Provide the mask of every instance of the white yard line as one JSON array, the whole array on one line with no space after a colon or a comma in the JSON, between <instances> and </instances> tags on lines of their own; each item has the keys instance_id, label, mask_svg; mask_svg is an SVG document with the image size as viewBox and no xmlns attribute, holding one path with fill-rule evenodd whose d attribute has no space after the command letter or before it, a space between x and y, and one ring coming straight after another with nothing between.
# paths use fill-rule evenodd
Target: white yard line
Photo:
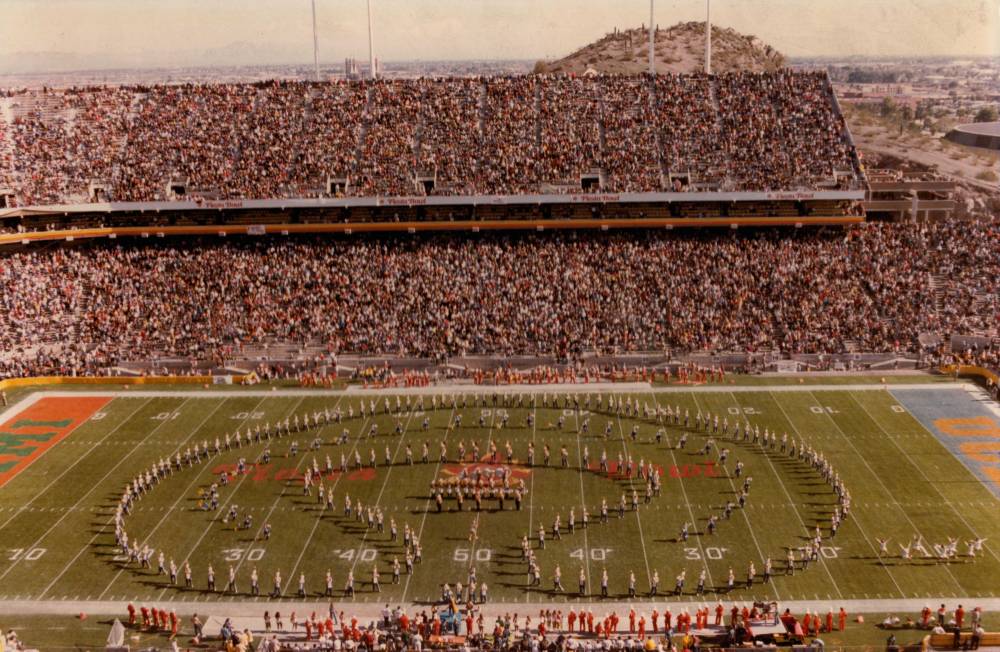
<instances>
[{"instance_id":1,"label":"white yard line","mask_svg":"<svg viewBox=\"0 0 1000 652\"><path fill-rule=\"evenodd\" d=\"M642 549L647 576L647 585L650 585L652 581L652 574L649 562L641 520L640 509L636 509L635 513L639 530L639 538L642 545ZM615 414L622 443L626 465L631 456L630 456L622 425L620 416ZM620 475L622 470L619 468L615 471ZM632 480L629 478L629 485L631 489Z\"/></svg>"},{"instance_id":2,"label":"white yard line","mask_svg":"<svg viewBox=\"0 0 1000 652\"><path fill-rule=\"evenodd\" d=\"M196 552L201 543L215 525L216 521L212 518L188 553L182 558L178 564L178 568L183 568L184 564L189 561L191 556ZM250 473L245 473L231 490L228 497L220 506L218 513L225 513L226 508L236 496L240 488L243 484L251 475ZM289 417L295 415L305 397L298 400L285 416ZM169 585L162 589L156 600L158 601L162 600L164 593L170 588ZM173 507L167 511L160 523L161 523L173 512ZM204 471L204 467L200 472L196 474L194 481L198 481ZM183 499L190 490L190 486L178 499ZM240 427L242 428L245 424L245 420ZM256 406L250 413L256 410ZM285 436L290 438L290 434Z\"/></svg>"},{"instance_id":3,"label":"white yard line","mask_svg":"<svg viewBox=\"0 0 1000 652\"><path fill-rule=\"evenodd\" d=\"M767 393L778 406L784 418L795 433L800 445L806 440L779 400L774 397L772 392ZM876 549L855 515L853 519L863 537L875 555L881 559ZM906 595L887 566L880 564L902 597ZM826 564L825 558L821 554L819 559L841 597L843 595L836 583ZM772 463L772 468L790 502L795 502L792 498ZM795 512L807 533L808 528L796 508ZM740 406L733 395L733 401L735 405Z\"/></svg>"},{"instance_id":4,"label":"white yard line","mask_svg":"<svg viewBox=\"0 0 1000 652\"><path fill-rule=\"evenodd\" d=\"M533 502L534 486L535 468L537 465L533 464L531 474L531 482L529 490L529 522L527 534L530 545L532 527L533 529ZM529 394L532 398L532 413L533 417L532 426L532 445L534 445L536 440L538 413L537 415L537 396L533 394ZM531 595L526 595L526 602L530 602Z\"/></svg>"},{"instance_id":5,"label":"white yard line","mask_svg":"<svg viewBox=\"0 0 1000 652\"><path fill-rule=\"evenodd\" d=\"M751 523L747 514L747 509L738 509L744 517L746 524L758 553L761 565L767 557L764 553L756 536L753 525ZM726 476L733 491L734 495L737 493L736 484L726 468ZM775 599L781 600L780 594L778 590L776 582L770 582L769 584L775 595ZM701 413L701 407L695 395L692 395L694 399L697 410ZM713 441L717 455L721 451L713 436ZM766 451L760 451L764 456L768 456Z\"/></svg>"},{"instance_id":6,"label":"white yard line","mask_svg":"<svg viewBox=\"0 0 1000 652\"><path fill-rule=\"evenodd\" d=\"M417 534L417 539L421 541L428 512L430 508L431 499L429 496L425 503L424 510L421 520L419 530ZM455 402L450 412L445 432L444 441L447 441L448 435L456 411ZM408 573L400 601L405 603L407 592L414 573ZM440 472L441 463L439 457L435 468L434 479L437 478Z\"/></svg>"},{"instance_id":7,"label":"white yard line","mask_svg":"<svg viewBox=\"0 0 1000 652\"><path fill-rule=\"evenodd\" d=\"M30 500L19 506L15 512L0 526L0 532L21 512L29 508L36 500L44 495L58 482L67 474L71 471L82 461L89 456L85 454L78 457L75 462L69 465L46 486L40 491L34 494ZM115 433L126 423L130 421L135 414L150 402L153 398L149 398L141 404L116 426L110 430L99 440L93 446L92 451L95 452L100 445ZM16 405L20 406L23 404L32 404L36 401L28 401L24 399ZM69 435L60 442L61 443L67 442ZM15 417L23 408L16 413L12 413ZM81 423L78 427L82 426L86 421Z\"/></svg>"},{"instance_id":8,"label":"white yard line","mask_svg":"<svg viewBox=\"0 0 1000 652\"><path fill-rule=\"evenodd\" d=\"M200 479L201 469L193 475L195 476L182 493L177 498L158 523L150 532L146 533L143 543L144 545L148 543L149 539L169 517L177 506L185 497L192 486ZM127 568L127 564L120 568L111 581L98 596L98 600L102 599L103 597ZM219 410L227 402L222 400L213 411L213 413ZM263 397L256 405L251 412L256 410L264 400ZM174 450L173 454L178 453L183 445L183 442ZM239 424L242 429L249 417Z\"/></svg>"},{"instance_id":9,"label":"white yard line","mask_svg":"<svg viewBox=\"0 0 1000 652\"><path fill-rule=\"evenodd\" d=\"M300 564L321 522L325 505L320 505L320 514L314 519L314 523L304 544L288 577L289 581L286 585L291 583ZM363 437L365 425L369 422L365 417L360 424L358 435L353 446L348 454L350 456L356 451ZM334 482L328 489L331 495L336 489L340 481L347 473L340 473ZM343 397L340 397L335 405L334 409L337 409ZM238 571L243 560L242 558L234 571ZM282 594L284 596L284 588Z\"/></svg>"},{"instance_id":10,"label":"white yard line","mask_svg":"<svg viewBox=\"0 0 1000 652\"><path fill-rule=\"evenodd\" d=\"M103 535L108 526L114 522L114 514L112 517L102 525L98 531L78 552L64 567L60 572L46 587L37 598L41 599L72 566L81 555L88 550L93 543L101 536ZM218 406L207 414L203 420L190 432L186 440L181 443L170 456L175 454L197 434L208 420L226 401L220 401ZM162 426L167 424L170 420L164 420L148 434L151 435ZM130 455L138 449L138 445L128 454ZM175 411L179 411L183 403Z\"/></svg>"},{"instance_id":11,"label":"white yard line","mask_svg":"<svg viewBox=\"0 0 1000 652\"><path fill-rule=\"evenodd\" d=\"M305 544L299 552L299 556L295 561L295 565L288 577L291 578L295 576L295 572L298 568L302 560L316 531L323 519L323 515L321 514L316 518ZM368 417L363 417L358 432L358 436L354 439L354 444L348 452L347 459L353 459L353 454L358 448L364 438L365 426L368 425ZM340 473L330 486L329 490L331 494L335 491L341 480L347 473ZM238 571L244 560L242 558L233 571ZM284 595L284 589L282 589L282 595ZM338 405L341 402L337 401Z\"/></svg>"},{"instance_id":12,"label":"white yard line","mask_svg":"<svg viewBox=\"0 0 1000 652\"><path fill-rule=\"evenodd\" d=\"M584 487L584 473L589 472L589 468L585 470L583 467L582 456L582 452L580 440L581 436L579 418L579 411L574 408L574 415L577 426L576 439L578 451L578 461L581 507L585 510L587 509L585 492ZM584 547L583 552L585 562L586 582L588 589L592 588L592 576L590 564L590 557L588 536L587 531L589 528L589 522L587 528L581 528L583 531Z\"/></svg>"},{"instance_id":13,"label":"white yard line","mask_svg":"<svg viewBox=\"0 0 1000 652\"><path fill-rule=\"evenodd\" d=\"M714 591L716 587L708 562L708 558L706 554L700 537L696 533L695 538L698 545L703 567L706 572L709 584ZM698 525L689 501L684 483L684 478L678 478L678 485L680 486L691 522L691 525L697 529ZM678 463L674 451L674 446L668 442L667 448L674 466L678 468ZM654 401L659 409L659 401L654 397ZM665 492L665 489L660 490Z\"/></svg>"},{"instance_id":14,"label":"white yard line","mask_svg":"<svg viewBox=\"0 0 1000 652\"><path fill-rule=\"evenodd\" d=\"M490 419L485 454L488 454L493 441L492 437L494 428L497 418L497 408L494 406L490 408L484 408L490 410ZM472 546L470 548L470 566L473 566L477 562L474 555L475 551L475 542L472 542ZM488 403L487 395L484 391L484 403ZM498 456L503 455L498 450ZM500 408L506 410L506 408Z\"/></svg>"},{"instance_id":15,"label":"white yard line","mask_svg":"<svg viewBox=\"0 0 1000 652\"><path fill-rule=\"evenodd\" d=\"M384 480L374 504L375 509L380 506L381 499L388 484L396 459L408 433L409 427L413 414L416 410L416 406L411 406L407 414L407 418L392 457L392 464L388 466ZM367 529L363 535L358 545L356 553L349 571L353 574L356 567L361 558L363 548L371 529ZM377 560L372 563L378 564ZM363 580L360 584L364 584Z\"/></svg>"},{"instance_id":16,"label":"white yard line","mask_svg":"<svg viewBox=\"0 0 1000 652\"><path fill-rule=\"evenodd\" d=\"M317 396L338 397L338 404L343 398L356 395L360 397L369 395L378 396L388 396L412 394L423 394L438 393L444 388L423 388L427 391L397 389L338 392L307 390L250 391L209 391L196 394L187 391L163 392L150 391L78 392L36 392L18 402L17 406L29 405L47 396L62 396L71 397L92 396L134 398L147 398L145 402L139 406L112 430L97 442L97 446L106 441L114 433L127 423L154 398L176 397L186 399L181 405L187 404L189 400L196 400L200 398L206 398L214 400L232 398L248 398L261 397L260 405L265 398L284 397L295 397L300 399L293 410L297 408L306 396ZM969 383L930 383L920 384L877 385L873 384L849 385L792 385L788 386L780 385L768 386L770 385L731 387L717 386L649 388L643 384L638 384L656 400L657 395L668 395L672 393L691 393L697 405L697 394L702 392L711 394L716 393L727 392L736 402L736 394L753 392L768 393L778 405L785 418L801 439L801 435L779 400L774 396L775 392L807 392L811 394L818 391L837 391L858 392L883 391L897 389L932 391L957 390L969 391ZM41 492L37 494L27 503L17 508L11 508L14 512L0 527L0 531L23 511L27 510L32 503L68 473L83 459L79 458L72 466L67 468ZM572 389L579 390L581 385L552 385L536 388L529 386L523 386L527 390L534 389L541 392L558 393ZM38 598L42 598L68 570L80 555L87 550L90 544L86 544L48 586L39 594ZM41 542L71 511L76 511L80 503L96 488L96 484L92 489L73 506L65 510L65 514L35 543ZM790 505L796 505L780 475L769 458L768 463L788 499ZM637 513L637 518L647 571L647 577L651 576L645 541L642 532L641 519ZM529 494L529 536L533 521L533 504L534 474L532 474L531 485L531 490ZM448 388L452 393L469 393L482 390L481 386L463 387ZM852 395L851 399L860 405L883 433L888 434L879 421L874 419L869 411L857 398ZM861 454L844 432L828 414L827 416L837 428L841 435L851 446L860 458ZM287 578L286 587L294 581L294 572L297 568L309 544L308 540L303 548L292 574ZM621 418L616 416L626 458L628 454L628 448L622 425ZM590 580L590 571L589 556L585 552L588 546L586 530L584 536L585 554L588 578L588 585ZM627 391L628 384L607 384L609 389L613 391ZM901 595L905 596L889 569L883 565L883 568ZM842 594L825 562L821 557L824 568L834 586L840 595ZM949 503L950 507L971 531L975 532L955 506ZM111 583L98 597L99 601L111 587L125 569L123 567L115 576ZM858 527L867 544L875 551L875 548L859 522ZM405 428L394 453L393 460L397 457L406 434ZM873 472L863 456L862 460L884 489L887 488L879 476ZM912 459L909 455L892 436L888 436L897 447L901 450L912 464ZM173 512L177 502L168 510L160 522L153 531L159 528L167 517ZM682 482L681 484L685 501L688 505L688 513L695 519ZM105 476L98 484L106 479L126 458L122 458ZM581 488L581 497L585 500L582 468L579 476ZM389 478L387 473L385 482L377 500L376 506L380 501ZM913 522L902 508L902 502L895 505L903 512L905 518L914 526ZM427 516L426 508L420 527L420 537L422 534ZM537 423L536 417L532 430L532 441L535 442ZM404 602L411 577L408 575L403 594ZM493 422L492 417L486 451L492 438ZM91 543L107 529L107 522L91 541ZM795 511L796 516L805 528L805 522L796 508ZM588 385L587 391L599 389L603 385ZM209 530L207 529L195 545L194 552ZM413 415L414 408L411 408L407 418L407 427ZM577 432L578 456L581 455L579 432ZM137 443L125 457L134 453L141 443ZM946 571L958 585L957 580L950 570L946 566ZM1 580L13 568L13 564L0 576ZM759 554L762 551L754 535L754 541ZM211 414L197 427L195 433L208 420ZM677 460L674 456L673 449L668 447L675 464ZM226 401L222 401L215 409L213 413L224 405ZM356 557L352 565L352 571L360 559ZM574 412L577 423L577 430L579 430L579 416ZM925 473L920 469L922 477L930 483ZM993 550L988 550L992 556L999 559ZM935 491L944 499L939 489L935 486ZM159 597L163 596L168 588L164 588ZM17 414L8 409L7 415ZM313 528L313 534L318 524L318 519ZM78 427L88 423L84 420ZM533 408L537 417L537 407ZM192 433L186 441L196 434ZM154 431L166 423L157 426ZM703 545L698 540L699 548ZM704 560L704 549L701 554ZM240 484L245 479L241 477ZM897 605L899 600L892 603ZM204 469L198 473L199 477ZM730 476L730 483L734 482ZM309 539L313 538L311 533ZM710 570L708 570L710 580ZM246 419L241 426L245 424ZM751 526L751 535L753 531Z\"/></svg>"},{"instance_id":17,"label":"white yard line","mask_svg":"<svg viewBox=\"0 0 1000 652\"><path fill-rule=\"evenodd\" d=\"M529 494L529 516L528 537L530 541L533 524L533 498L534 490L535 464L532 464L531 481L528 496ZM533 417L532 424L532 445L534 445L536 440L537 424L538 415L537 414L537 403L533 397L532 413Z\"/></svg>"},{"instance_id":18,"label":"white yard line","mask_svg":"<svg viewBox=\"0 0 1000 652\"><path fill-rule=\"evenodd\" d=\"M960 512L951 501L948 501L944 495L933 481L927 476L922 467L916 464L913 458L881 424L862 403L849 393L850 398L861 407L869 417L906 458L919 472L924 481L933 488L940 498L940 503L947 504L975 537L979 538L979 533ZM935 436L924 429L924 433L919 433L923 436L930 437L943 449L947 450ZM998 554L984 543L983 547L996 559L1000 561ZM907 416L915 421L923 429L924 425L907 412Z\"/></svg>"},{"instance_id":19,"label":"white yard line","mask_svg":"<svg viewBox=\"0 0 1000 652\"><path fill-rule=\"evenodd\" d=\"M822 415L827 418L840 434L843 439L850 447L861 461L870 474L874 477L883 490L885 496L892 496L892 493L882 480L880 475L876 473L869 463L866 457L860 452L851 439L846 434L835 420L824 410ZM907 521L915 533L919 531L916 525L903 508L896 503L890 503L894 505ZM945 570L955 584L959 591L963 590L961 584L950 570L947 565L943 565ZM822 405L814 394L810 393L811 398L814 400L816 405Z\"/></svg>"},{"instance_id":20,"label":"white yard line","mask_svg":"<svg viewBox=\"0 0 1000 652\"><path fill-rule=\"evenodd\" d=\"M84 494L56 521L31 545L25 549L35 548L57 527L62 523L64 519L84 501L89 496L120 466L135 452L139 450L139 446L135 446L129 453L121 457L117 463L99 480L91 485L90 489ZM1 581L24 557L20 557L0 575ZM158 429L166 423L166 420L157 425L150 434ZM184 405L185 401L177 409Z\"/></svg>"}]
</instances>

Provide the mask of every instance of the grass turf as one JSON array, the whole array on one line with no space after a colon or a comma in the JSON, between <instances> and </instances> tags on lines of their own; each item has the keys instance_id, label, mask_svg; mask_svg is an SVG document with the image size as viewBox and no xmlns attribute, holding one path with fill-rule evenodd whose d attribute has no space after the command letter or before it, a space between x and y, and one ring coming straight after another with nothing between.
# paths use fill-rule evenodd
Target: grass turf
<instances>
[{"instance_id":1,"label":"grass turf","mask_svg":"<svg viewBox=\"0 0 1000 652\"><path fill-rule=\"evenodd\" d=\"M565 408L507 408L510 425L500 430L483 406L461 408L462 426L448 430L454 410L404 411L399 418L405 433L395 436L396 416L379 413L374 420L360 418L271 441L272 464L259 465L220 492L223 509L214 514L197 509L198 493L214 481L217 470L243 456L255 461L265 445L245 446L169 476L140 501L127 522L128 533L194 570L194 587L172 586L154 570L139 570L116 559L111 514L125 481L166 455L239 428L326 408L357 409L358 397L331 395L217 397L205 392L179 396L117 398L0 490L0 599L143 601L221 599L205 591L207 563L215 566L217 587L224 588L228 566L236 568L241 599L248 599L250 569L257 567L265 595L275 570L283 573L285 598L295 598L299 573L305 573L309 597L321 596L327 569L333 574L338 599L348 571L354 570L360 602L433 601L442 583L465 582L470 563L489 586L491 601L536 602L575 600L579 570L587 577L588 600L599 595L599 577L607 569L612 600L626 599L628 574L634 571L641 600L655 571L660 575L660 592L669 591L678 572L687 572L686 600L829 599L834 607L838 599L997 595L1000 560L991 552L949 563L898 560L896 544L918 531L931 543L977 536L1000 541L1000 522L980 515L996 508L996 499L963 465L883 390L787 391L763 388L759 391L652 393L620 395L652 406L656 401L691 412L691 427L665 427L671 445L686 431L690 440L683 450L652 440L658 426L646 420L594 412L587 435L577 433L587 415L567 412L562 430L555 424ZM434 509L427 490L432 480L460 470L455 460L457 441L478 442L484 455L489 441L496 441L502 460L507 440L522 464L532 441L540 463L545 443L553 450L549 468L514 467L529 489L520 512L487 499L474 544L467 539L474 513ZM853 495L852 515L824 548L819 562L788 577L782 574L786 547L803 545L817 523L826 531L835 495L812 468L783 454L715 435L716 447L706 456L698 452L709 435L694 429L693 418L698 411L743 420L806 442L830 458ZM322 468L327 454L338 467L341 453L376 451L376 469L350 472L324 481L335 493L335 511L323 512L293 474L313 464L308 445L317 434L325 442L315 457ZM664 471L662 496L642 505L643 483L578 467L585 446L595 467L603 449L613 465L619 454L659 465ZM390 584L392 558L403 560L402 543L389 541L389 519L420 532L424 560L397 585ZM738 458L754 478L748 504L709 536L705 521L732 497L738 483L729 476ZM519 545L522 534L536 535L540 524L548 530L546 549L538 551L543 586L530 588ZM385 510L386 532L381 534L342 514L344 495ZM766 555L774 559L777 574L771 583L741 587L750 560L761 573ZM230 503L253 516L253 529L237 532L219 521ZM731 449L727 473L706 478L704 466L723 446ZM564 528L571 505L579 518L584 504L590 512L591 526L568 535ZM614 512L621 493L639 489L640 507L619 519ZM430 447L430 464L403 465L407 443L418 460L425 440ZM879 560L875 538L892 538L893 559ZM701 568L708 574L705 599L691 594ZM369 581L375 563L382 574L382 594L372 593ZM551 576L559 564L567 593L552 592ZM563 539L553 542L550 528L557 512L563 520ZM603 498L612 510L609 524L599 524L597 516ZM687 543L676 540L684 522L695 523ZM731 567L738 581L733 593L725 593L725 579ZM440 441L448 443L449 463L436 463ZM274 529L269 541L256 536L265 521ZM560 447L567 447L570 468L559 468ZM351 431L347 445L332 443L345 427ZM301 453L287 457L290 441L297 439ZM379 427L375 439L365 438L372 420ZM535 428L526 424L529 412L536 413ZM383 464L387 446L393 465ZM628 435L639 424L638 441ZM602 436L610 420L612 435Z\"/></svg>"}]
</instances>

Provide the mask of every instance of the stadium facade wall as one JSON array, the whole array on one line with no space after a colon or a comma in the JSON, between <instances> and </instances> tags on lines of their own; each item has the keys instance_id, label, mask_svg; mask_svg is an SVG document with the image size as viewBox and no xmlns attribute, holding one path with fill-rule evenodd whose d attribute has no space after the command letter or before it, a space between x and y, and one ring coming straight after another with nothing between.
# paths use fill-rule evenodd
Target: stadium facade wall
<instances>
[{"instance_id":1,"label":"stadium facade wall","mask_svg":"<svg viewBox=\"0 0 1000 652\"><path fill-rule=\"evenodd\" d=\"M262 209L380 207L443 206L504 206L552 204L647 203L695 202L790 201L862 201L865 197L865 190L849 191L730 192L593 193L565 194L449 196L407 197L366 197L265 200L216 200L161 202L121 202L28 206L0 210L0 218L45 212L62 213L90 213L184 211Z\"/></svg>"},{"instance_id":2,"label":"stadium facade wall","mask_svg":"<svg viewBox=\"0 0 1000 652\"><path fill-rule=\"evenodd\" d=\"M978 366L970 365L947 365L940 368L941 373L948 375L963 376L973 376L981 378L992 383L993 386L1000 386L1000 375L993 370Z\"/></svg>"},{"instance_id":3,"label":"stadium facade wall","mask_svg":"<svg viewBox=\"0 0 1000 652\"><path fill-rule=\"evenodd\" d=\"M89 376L82 377L64 376L49 376L5 379L0 381L0 390L8 390L47 385L105 385L109 384L132 385L195 385L218 384L240 384L252 377L250 375L236 376L197 375L199 376Z\"/></svg>"},{"instance_id":4,"label":"stadium facade wall","mask_svg":"<svg viewBox=\"0 0 1000 652\"><path fill-rule=\"evenodd\" d=\"M270 224L199 226L152 226L99 228L41 231L0 235L0 244L28 244L36 242L101 238L136 237L142 238L189 235L193 236L321 234L335 234L452 231L573 229L721 227L793 226L797 227L859 224L865 221L864 216L838 216L781 218L765 217L691 218L647 218L627 219L613 218L591 219L503 220L482 220L415 222L359 222L328 224Z\"/></svg>"}]
</instances>

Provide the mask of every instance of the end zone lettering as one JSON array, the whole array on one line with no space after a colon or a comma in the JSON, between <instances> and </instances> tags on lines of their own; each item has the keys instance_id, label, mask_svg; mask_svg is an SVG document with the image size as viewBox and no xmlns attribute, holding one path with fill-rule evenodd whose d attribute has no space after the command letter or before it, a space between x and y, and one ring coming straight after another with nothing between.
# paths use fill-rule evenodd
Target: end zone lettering
<instances>
[{"instance_id":1,"label":"end zone lettering","mask_svg":"<svg viewBox=\"0 0 1000 652\"><path fill-rule=\"evenodd\" d=\"M108 403L112 399L105 397L48 397L40 400L0 425L0 488L12 479L46 451L54 446Z\"/></svg>"}]
</instances>

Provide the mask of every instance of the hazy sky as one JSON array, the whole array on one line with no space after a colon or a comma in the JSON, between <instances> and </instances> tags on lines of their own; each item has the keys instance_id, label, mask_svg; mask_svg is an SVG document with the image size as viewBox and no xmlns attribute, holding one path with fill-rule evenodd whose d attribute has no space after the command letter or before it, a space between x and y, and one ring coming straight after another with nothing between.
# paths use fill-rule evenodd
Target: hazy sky
<instances>
[{"instance_id":1,"label":"hazy sky","mask_svg":"<svg viewBox=\"0 0 1000 652\"><path fill-rule=\"evenodd\" d=\"M144 64L169 65L204 58L216 48L247 63L312 61L310 0L0 0L0 70L23 53L65 53L79 57L80 62L133 59ZM1000 0L712 0L713 23L756 35L788 55L1000 55ZM384 60L498 58L534 59L562 56L618 26L636 26L648 20L649 0L375 0L376 51ZM338 63L346 56L367 57L366 0L317 0L321 60ZM656 21L663 26L686 20L704 20L705 0L656 0Z\"/></svg>"}]
</instances>

